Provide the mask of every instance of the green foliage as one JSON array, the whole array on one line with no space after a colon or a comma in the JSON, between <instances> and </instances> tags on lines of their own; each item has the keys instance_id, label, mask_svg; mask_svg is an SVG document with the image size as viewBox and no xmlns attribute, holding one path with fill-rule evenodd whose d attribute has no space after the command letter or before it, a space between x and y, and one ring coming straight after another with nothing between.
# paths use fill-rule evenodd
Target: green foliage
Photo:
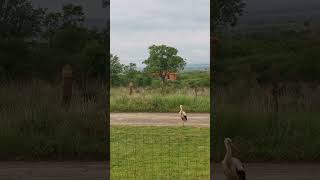
<instances>
[{"instance_id":1,"label":"green foliage","mask_svg":"<svg viewBox=\"0 0 320 180\"><path fill-rule=\"evenodd\" d=\"M129 95L129 88L112 88L110 96L110 111L113 112L175 112L179 111L179 105L183 104L187 112L210 112L210 99L209 92L208 88L199 91L197 97L195 95L193 91L188 88L178 88L174 86L168 86L160 88L155 88L160 86L161 81L157 80L158 81L153 81L153 83L157 82L157 84L153 84L152 88L137 88L135 92L131 95Z\"/></svg>"},{"instance_id":2,"label":"green foliage","mask_svg":"<svg viewBox=\"0 0 320 180\"><path fill-rule=\"evenodd\" d=\"M161 80L155 79L153 81L152 79L151 86L153 88L160 88L161 86Z\"/></svg>"},{"instance_id":3,"label":"green foliage","mask_svg":"<svg viewBox=\"0 0 320 180\"><path fill-rule=\"evenodd\" d=\"M41 31L41 23L45 13L45 9L37 8L38 9L33 8L32 4L30 0L1 0L0 3L0 38L9 38L14 37L18 38L30 37L37 34Z\"/></svg>"},{"instance_id":4,"label":"green foliage","mask_svg":"<svg viewBox=\"0 0 320 180\"><path fill-rule=\"evenodd\" d=\"M186 64L185 60L181 57L177 55L178 51L178 50L173 47L171 47L164 45L160 45L158 46L154 45L149 47L149 58L143 62L143 63L147 65L145 69L146 72L156 73L157 74L161 77L164 82L165 78L165 73L172 72L177 72L184 69L184 67Z\"/></svg>"},{"instance_id":5,"label":"green foliage","mask_svg":"<svg viewBox=\"0 0 320 180\"><path fill-rule=\"evenodd\" d=\"M32 66L30 65L32 62L31 53L28 48L28 44L23 41L20 39L13 39L9 40L1 39L0 37L0 66L5 76L1 76L4 78L8 78L17 75L23 76L27 74L28 70L32 70Z\"/></svg>"},{"instance_id":6,"label":"green foliage","mask_svg":"<svg viewBox=\"0 0 320 180\"><path fill-rule=\"evenodd\" d=\"M190 71L192 72L187 72L181 73L180 78L180 80L183 85L190 86L205 87L209 88L210 86L210 72L204 71Z\"/></svg>"},{"instance_id":7,"label":"green foliage","mask_svg":"<svg viewBox=\"0 0 320 180\"><path fill-rule=\"evenodd\" d=\"M246 4L243 0L214 0L210 3L211 9L211 19L213 24L212 25L213 29L216 29L216 26L223 25L228 25L235 26L237 22L239 16L241 16L243 12L243 10Z\"/></svg>"},{"instance_id":8,"label":"green foliage","mask_svg":"<svg viewBox=\"0 0 320 180\"><path fill-rule=\"evenodd\" d=\"M145 72L137 71L136 65L132 63L127 66L121 64L118 57L112 55L111 62L111 80L112 86L110 100L110 111L113 112L176 112L179 105L182 104L190 108L189 111L196 112L209 112L210 110L209 94L208 90L210 81L209 80L209 72L197 71L193 71L183 72L179 75L178 80L170 81L166 81L164 87L162 80L156 78L152 78L149 73ZM129 82L133 82L134 86L134 93L130 96L128 87Z\"/></svg>"},{"instance_id":9,"label":"green foliage","mask_svg":"<svg viewBox=\"0 0 320 180\"><path fill-rule=\"evenodd\" d=\"M62 25L65 26L81 26L85 19L84 17L84 14L82 6L76 6L72 4L68 4L64 6L63 5L62 21Z\"/></svg>"},{"instance_id":10,"label":"green foliage","mask_svg":"<svg viewBox=\"0 0 320 180\"><path fill-rule=\"evenodd\" d=\"M137 72L137 75L134 80L134 84L136 84L136 86L141 87L146 87L152 85L153 80L151 79L153 78L149 77L146 73L141 72Z\"/></svg>"},{"instance_id":11,"label":"green foliage","mask_svg":"<svg viewBox=\"0 0 320 180\"><path fill-rule=\"evenodd\" d=\"M124 74L125 74L127 79L129 80L127 81L134 81L134 80L137 76L139 73L137 69L137 67L135 63L131 63L127 66L124 66L123 71L124 69Z\"/></svg>"},{"instance_id":12,"label":"green foliage","mask_svg":"<svg viewBox=\"0 0 320 180\"><path fill-rule=\"evenodd\" d=\"M62 66L66 64L72 64L77 82L86 81L91 78L106 79L106 71L109 65L107 60L105 30L102 31L92 30L82 26L84 19L83 7L70 4L65 5L60 12L48 12L43 9L34 9L30 1L24 0L19 1L15 0L13 1L8 1L8 6L1 6L0 21L1 30L0 39L0 68L4 78L9 79L30 79L34 77L51 81L59 78Z\"/></svg>"},{"instance_id":13,"label":"green foliage","mask_svg":"<svg viewBox=\"0 0 320 180\"><path fill-rule=\"evenodd\" d=\"M123 66L120 62L119 58L116 56L112 54L110 56L110 74L111 84L114 85L121 85L119 84L120 82L120 75L123 71Z\"/></svg>"},{"instance_id":14,"label":"green foliage","mask_svg":"<svg viewBox=\"0 0 320 180\"><path fill-rule=\"evenodd\" d=\"M135 87L145 87L160 88L162 85L162 81L158 79L151 76L149 72L145 71L138 71L135 63L131 63L128 65L121 64L119 59L117 56L111 55L111 83L113 87L122 86L128 86L129 82L133 82ZM181 72L177 80L165 82L165 85L172 88L178 88L189 87L193 84L200 88L209 87L210 82L209 79L209 72L197 71L188 71L186 72Z\"/></svg>"},{"instance_id":15,"label":"green foliage","mask_svg":"<svg viewBox=\"0 0 320 180\"><path fill-rule=\"evenodd\" d=\"M148 63L147 67L143 71L139 71L135 63L131 63L128 65L121 64L119 59L117 56L111 55L111 85L115 87L118 86L128 86L129 82L133 82L135 87L148 87L157 88L161 87L164 88L163 83L170 88L177 88L190 87L192 83L198 87L209 87L210 82L209 79L209 72L205 71L187 71L185 72L181 71L184 67L186 63L183 59L175 55L172 55L172 59L166 58L162 59L161 50L168 54L172 53L177 55L177 50L173 48L162 45L163 46L150 46L150 53L153 54L151 59L151 55L144 63ZM177 80L169 81L164 81L164 74L168 72L176 72L179 71ZM160 80L153 76L152 72L156 71L161 71ZM158 56L163 60L157 60L156 58ZM160 67L166 67L163 69ZM164 56L170 56L168 55L163 55ZM165 51L170 51L168 53ZM153 73L156 74L160 73Z\"/></svg>"},{"instance_id":16,"label":"green foliage","mask_svg":"<svg viewBox=\"0 0 320 180\"><path fill-rule=\"evenodd\" d=\"M272 32L266 33L268 32L243 35L239 34L235 34L236 39L232 41L231 48L225 48L229 46L223 39L220 46L218 59L215 63L216 68L215 69L215 83L219 85L228 84L236 81L247 80L253 83L268 84L275 82L316 82L320 80L317 75L320 73L320 64L317 60L319 56L318 54L320 35L316 34L310 36L301 32L294 37L282 34L278 31L273 30Z\"/></svg>"}]
</instances>

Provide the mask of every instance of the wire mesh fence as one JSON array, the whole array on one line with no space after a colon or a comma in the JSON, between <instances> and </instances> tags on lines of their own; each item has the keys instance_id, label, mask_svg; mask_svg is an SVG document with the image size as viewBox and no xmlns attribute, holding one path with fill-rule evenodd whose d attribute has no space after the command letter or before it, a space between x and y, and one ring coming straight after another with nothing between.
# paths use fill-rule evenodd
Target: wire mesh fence
<instances>
[{"instance_id":1,"label":"wire mesh fence","mask_svg":"<svg viewBox=\"0 0 320 180\"><path fill-rule=\"evenodd\" d=\"M210 136L194 136L178 134L171 135L165 134L129 134L123 133L116 136L111 136L111 180L129 180L134 179L155 180L172 179L177 180L181 179L185 180L190 179L210 179Z\"/></svg>"}]
</instances>

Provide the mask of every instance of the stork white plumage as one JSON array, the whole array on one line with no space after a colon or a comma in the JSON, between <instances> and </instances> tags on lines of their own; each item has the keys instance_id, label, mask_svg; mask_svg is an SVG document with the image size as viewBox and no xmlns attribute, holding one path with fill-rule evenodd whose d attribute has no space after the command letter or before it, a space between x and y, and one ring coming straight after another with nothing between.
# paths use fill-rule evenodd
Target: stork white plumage
<instances>
[{"instance_id":1,"label":"stork white plumage","mask_svg":"<svg viewBox=\"0 0 320 180\"><path fill-rule=\"evenodd\" d=\"M183 126L184 126L184 122L188 121L187 120L187 114L183 111L183 107L184 106L180 105L180 112L179 113L181 118L183 122Z\"/></svg>"},{"instance_id":2,"label":"stork white plumage","mask_svg":"<svg viewBox=\"0 0 320 180\"><path fill-rule=\"evenodd\" d=\"M228 180L246 180L246 175L245 171L244 166L239 159L232 157L232 147L236 149L237 151L237 148L232 144L232 140L229 138L225 138L224 142L226 149L226 154L223 161L222 162L224 173L227 179Z\"/></svg>"}]
</instances>

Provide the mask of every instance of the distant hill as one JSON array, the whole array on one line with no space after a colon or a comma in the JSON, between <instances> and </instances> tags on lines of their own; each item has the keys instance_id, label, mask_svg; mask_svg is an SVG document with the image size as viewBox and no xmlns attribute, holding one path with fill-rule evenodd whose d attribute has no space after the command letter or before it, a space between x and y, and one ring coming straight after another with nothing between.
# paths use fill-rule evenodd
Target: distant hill
<instances>
[{"instance_id":1,"label":"distant hill","mask_svg":"<svg viewBox=\"0 0 320 180\"><path fill-rule=\"evenodd\" d=\"M203 70L208 70L209 72L210 66L209 64L204 64L206 63L201 64L191 63L192 64L187 64L184 70L184 71L188 71ZM143 67L139 66L137 67L139 71L141 71L145 68Z\"/></svg>"},{"instance_id":2,"label":"distant hill","mask_svg":"<svg viewBox=\"0 0 320 180\"><path fill-rule=\"evenodd\" d=\"M185 71L196 70L209 70L210 66L209 64L187 64L185 68Z\"/></svg>"}]
</instances>

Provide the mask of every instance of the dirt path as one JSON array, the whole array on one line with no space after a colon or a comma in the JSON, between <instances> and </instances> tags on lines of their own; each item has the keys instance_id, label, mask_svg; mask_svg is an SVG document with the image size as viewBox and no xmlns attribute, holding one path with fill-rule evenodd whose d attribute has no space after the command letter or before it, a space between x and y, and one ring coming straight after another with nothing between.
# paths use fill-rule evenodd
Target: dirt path
<instances>
[{"instance_id":1,"label":"dirt path","mask_svg":"<svg viewBox=\"0 0 320 180\"><path fill-rule=\"evenodd\" d=\"M268 163L264 164L260 163L261 164L246 164L247 174L247 179L250 180L316 180L320 179L320 164L272 164ZM212 180L225 180L225 177L224 177L222 168L220 164L215 164L212 168L213 174L211 177Z\"/></svg>"},{"instance_id":2,"label":"dirt path","mask_svg":"<svg viewBox=\"0 0 320 180\"><path fill-rule=\"evenodd\" d=\"M106 162L0 162L0 179L3 180L107 180L107 170L109 169Z\"/></svg>"},{"instance_id":3,"label":"dirt path","mask_svg":"<svg viewBox=\"0 0 320 180\"><path fill-rule=\"evenodd\" d=\"M178 113L111 113L110 118L111 116L111 125L120 125L147 126L182 126L182 121ZM208 113L188 113L188 120L185 124L185 126L207 127L211 126L210 125L210 114Z\"/></svg>"},{"instance_id":4,"label":"dirt path","mask_svg":"<svg viewBox=\"0 0 320 180\"><path fill-rule=\"evenodd\" d=\"M107 178L108 168L105 162L0 162L0 179L3 180L106 180ZM274 164L266 163L264 164L260 163L258 164L246 164L247 172L247 179L250 180L316 180L320 179L320 164ZM210 179L217 180L225 180L222 169L221 164L213 164L212 169L213 175Z\"/></svg>"}]
</instances>

